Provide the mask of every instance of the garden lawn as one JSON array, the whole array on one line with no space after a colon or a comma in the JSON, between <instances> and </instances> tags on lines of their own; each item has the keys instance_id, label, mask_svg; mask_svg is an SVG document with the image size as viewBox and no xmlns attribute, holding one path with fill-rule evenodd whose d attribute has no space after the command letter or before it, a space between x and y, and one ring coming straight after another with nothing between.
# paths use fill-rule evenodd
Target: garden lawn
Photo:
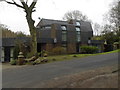
<instances>
[{"instance_id":1,"label":"garden lawn","mask_svg":"<svg viewBox=\"0 0 120 90\"><path fill-rule=\"evenodd\" d=\"M49 56L45 58L48 60L48 64L49 63L57 61L63 61L68 60L79 59L84 57L98 55L111 53L120 52L120 49L119 49L117 50L116 50L108 52L101 53L93 54L75 54L63 55L59 55ZM41 56L40 58L42 59Z\"/></svg>"}]
</instances>

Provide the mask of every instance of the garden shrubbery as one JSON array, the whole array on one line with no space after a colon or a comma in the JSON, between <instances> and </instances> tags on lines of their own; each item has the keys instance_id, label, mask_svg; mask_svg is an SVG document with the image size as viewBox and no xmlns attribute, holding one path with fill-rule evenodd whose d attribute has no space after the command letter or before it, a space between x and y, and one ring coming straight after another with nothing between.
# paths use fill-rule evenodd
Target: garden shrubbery
<instances>
[{"instance_id":1,"label":"garden shrubbery","mask_svg":"<svg viewBox=\"0 0 120 90\"><path fill-rule=\"evenodd\" d=\"M81 53L91 54L99 52L98 51L98 47L94 46L81 46Z\"/></svg>"},{"instance_id":2,"label":"garden shrubbery","mask_svg":"<svg viewBox=\"0 0 120 90\"><path fill-rule=\"evenodd\" d=\"M16 60L11 60L10 63L12 65L16 65L17 64Z\"/></svg>"}]
</instances>

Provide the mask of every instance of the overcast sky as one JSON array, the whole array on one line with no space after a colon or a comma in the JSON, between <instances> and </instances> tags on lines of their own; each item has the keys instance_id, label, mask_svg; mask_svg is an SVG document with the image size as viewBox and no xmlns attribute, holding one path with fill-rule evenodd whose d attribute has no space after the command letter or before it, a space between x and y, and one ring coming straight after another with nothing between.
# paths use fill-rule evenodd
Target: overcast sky
<instances>
[{"instance_id":1,"label":"overcast sky","mask_svg":"<svg viewBox=\"0 0 120 90\"><path fill-rule=\"evenodd\" d=\"M39 21L38 17L43 18L49 19L62 20L63 17L66 12L73 10L78 10L82 12L82 13L87 15L89 19L91 19L93 23L98 22L96 23L102 24L103 20L103 15L107 12L108 12L110 5L114 0L38 0L38 2L36 6L36 12L33 13L33 18L36 22L36 25ZM16 7L17 6L10 5L4 2L0 2L0 23L3 24L7 25L11 30L16 32L17 31L21 31L27 33L25 34L29 34L28 26L25 18L25 14L23 10ZM19 0L14 0L17 1Z\"/></svg>"}]
</instances>

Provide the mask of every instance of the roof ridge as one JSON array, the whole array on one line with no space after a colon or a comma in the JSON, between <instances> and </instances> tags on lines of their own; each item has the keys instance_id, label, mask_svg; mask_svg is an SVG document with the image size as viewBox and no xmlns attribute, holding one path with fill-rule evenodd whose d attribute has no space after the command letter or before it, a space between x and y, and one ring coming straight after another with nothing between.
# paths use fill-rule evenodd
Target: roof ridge
<instances>
[{"instance_id":1,"label":"roof ridge","mask_svg":"<svg viewBox=\"0 0 120 90\"><path fill-rule=\"evenodd\" d=\"M68 21L59 20L51 19L47 19L43 18L40 20L44 20L55 21L66 22Z\"/></svg>"}]
</instances>

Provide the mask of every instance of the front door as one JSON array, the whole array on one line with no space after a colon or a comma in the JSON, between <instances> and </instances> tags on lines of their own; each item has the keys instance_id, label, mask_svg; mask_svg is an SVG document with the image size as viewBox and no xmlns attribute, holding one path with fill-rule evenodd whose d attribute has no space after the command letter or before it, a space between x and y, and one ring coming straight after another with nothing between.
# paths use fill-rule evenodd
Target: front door
<instances>
[{"instance_id":1,"label":"front door","mask_svg":"<svg viewBox=\"0 0 120 90\"><path fill-rule=\"evenodd\" d=\"M5 47L4 50L4 58L5 62L10 62L10 47Z\"/></svg>"},{"instance_id":2,"label":"front door","mask_svg":"<svg viewBox=\"0 0 120 90\"><path fill-rule=\"evenodd\" d=\"M76 45L76 52L79 53L80 51L80 44L78 42Z\"/></svg>"}]
</instances>

